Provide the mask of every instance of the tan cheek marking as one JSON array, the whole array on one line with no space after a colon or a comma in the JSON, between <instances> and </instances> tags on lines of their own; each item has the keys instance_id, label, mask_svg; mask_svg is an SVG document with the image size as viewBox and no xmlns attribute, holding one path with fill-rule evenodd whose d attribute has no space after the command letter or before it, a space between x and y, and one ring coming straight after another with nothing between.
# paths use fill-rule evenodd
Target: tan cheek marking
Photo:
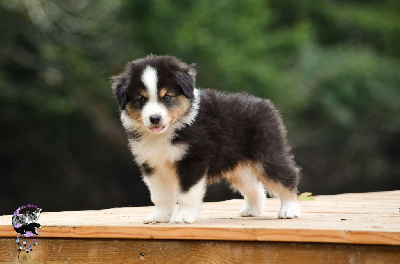
<instances>
[{"instance_id":1,"label":"tan cheek marking","mask_svg":"<svg viewBox=\"0 0 400 264\"><path fill-rule=\"evenodd\" d=\"M183 95L179 95L178 97L179 103L177 106L170 110L171 120L171 124L175 123L178 120L187 112L190 106L189 100L184 96Z\"/></svg>"},{"instance_id":2,"label":"tan cheek marking","mask_svg":"<svg viewBox=\"0 0 400 264\"><path fill-rule=\"evenodd\" d=\"M126 107L126 111L129 117L135 120L139 123L143 123L141 117L141 113L135 110L128 104Z\"/></svg>"}]
</instances>

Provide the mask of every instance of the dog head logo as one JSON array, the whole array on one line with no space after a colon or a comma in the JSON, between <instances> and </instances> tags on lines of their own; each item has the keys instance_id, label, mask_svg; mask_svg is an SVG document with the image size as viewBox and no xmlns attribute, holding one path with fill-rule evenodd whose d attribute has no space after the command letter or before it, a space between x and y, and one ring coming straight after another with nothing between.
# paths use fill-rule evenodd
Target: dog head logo
<instances>
[{"instance_id":1,"label":"dog head logo","mask_svg":"<svg viewBox=\"0 0 400 264\"><path fill-rule=\"evenodd\" d=\"M28 254L32 249L32 245L38 245L35 239L33 243L28 243L31 242L27 239L37 236L40 230L41 226L38 222L40 215L42 209L36 206L37 205L32 205L28 204L20 207L15 211L12 217L12 225L14 229L17 233L17 238L16 242L19 247L18 250L22 251L24 247ZM20 240L20 236L22 236L22 241Z\"/></svg>"}]
</instances>

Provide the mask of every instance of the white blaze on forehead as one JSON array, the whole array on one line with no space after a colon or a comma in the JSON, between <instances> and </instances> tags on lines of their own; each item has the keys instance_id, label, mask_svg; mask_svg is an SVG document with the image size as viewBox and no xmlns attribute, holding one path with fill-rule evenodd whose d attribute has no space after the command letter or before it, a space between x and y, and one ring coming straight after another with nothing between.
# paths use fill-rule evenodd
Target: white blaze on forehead
<instances>
[{"instance_id":1,"label":"white blaze on forehead","mask_svg":"<svg viewBox=\"0 0 400 264\"><path fill-rule=\"evenodd\" d=\"M157 82L158 80L157 73L156 69L150 66L147 66L143 72L141 78L141 79L147 90L149 97L149 101L157 101Z\"/></svg>"},{"instance_id":2,"label":"white blaze on forehead","mask_svg":"<svg viewBox=\"0 0 400 264\"><path fill-rule=\"evenodd\" d=\"M156 69L148 65L144 70L141 76L141 80L146 88L148 96L149 96L148 101L144 106L141 112L142 121L144 125L149 127L152 125L149 118L153 115L159 115L161 118L160 126L167 126L171 120L164 106L158 102L158 95L157 86L158 78Z\"/></svg>"}]
</instances>

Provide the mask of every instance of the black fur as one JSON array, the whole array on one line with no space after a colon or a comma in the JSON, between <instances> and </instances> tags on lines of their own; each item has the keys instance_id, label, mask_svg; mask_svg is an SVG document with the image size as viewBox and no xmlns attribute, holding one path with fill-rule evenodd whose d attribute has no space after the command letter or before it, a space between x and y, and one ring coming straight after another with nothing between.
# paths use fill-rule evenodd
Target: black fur
<instances>
[{"instance_id":1,"label":"black fur","mask_svg":"<svg viewBox=\"0 0 400 264\"><path fill-rule=\"evenodd\" d=\"M152 175L154 171L154 168L150 167L147 163L142 163L140 167L142 171L145 175Z\"/></svg>"},{"instance_id":2,"label":"black fur","mask_svg":"<svg viewBox=\"0 0 400 264\"><path fill-rule=\"evenodd\" d=\"M186 97L186 98L191 99L193 98L194 82L194 78L185 72L181 71L175 71L174 74L175 72L176 79L178 83L182 89L183 93Z\"/></svg>"},{"instance_id":3,"label":"black fur","mask_svg":"<svg viewBox=\"0 0 400 264\"><path fill-rule=\"evenodd\" d=\"M17 228L14 227L14 230L19 234L23 235L27 233L28 232L32 232L32 234L37 235L38 235L37 230L35 230L41 228L41 225L38 223L30 223L28 224L22 225L21 227Z\"/></svg>"},{"instance_id":4,"label":"black fur","mask_svg":"<svg viewBox=\"0 0 400 264\"><path fill-rule=\"evenodd\" d=\"M134 130L126 130L126 132L128 139L132 139L136 140L140 138L141 134L138 132Z\"/></svg>"},{"instance_id":5,"label":"black fur","mask_svg":"<svg viewBox=\"0 0 400 264\"><path fill-rule=\"evenodd\" d=\"M189 144L189 150L185 157L177 163L178 171L182 189L187 190L200 179L206 172L210 180L217 180L222 173L232 170L239 164L250 161L261 163L268 176L273 180L280 182L287 188L292 190L296 188L298 181L297 169L286 141L286 133L279 114L270 101L243 94L235 94L223 93L212 90L201 90L201 102L198 115L195 122L191 125L177 132L174 142L185 143Z\"/></svg>"}]
</instances>

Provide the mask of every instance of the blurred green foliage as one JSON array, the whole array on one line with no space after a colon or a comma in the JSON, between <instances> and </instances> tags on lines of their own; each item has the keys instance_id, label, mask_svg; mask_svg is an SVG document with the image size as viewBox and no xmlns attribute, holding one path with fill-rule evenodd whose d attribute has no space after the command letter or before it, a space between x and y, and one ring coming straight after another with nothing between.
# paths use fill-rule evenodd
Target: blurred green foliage
<instances>
[{"instance_id":1,"label":"blurred green foliage","mask_svg":"<svg viewBox=\"0 0 400 264\"><path fill-rule=\"evenodd\" d=\"M232 1L188 1L142 0L128 1L5 0L0 2L0 122L1 202L0 213L10 213L24 202L38 204L46 210L94 209L107 207L149 204L149 196L129 153L124 134L118 118L118 107L112 96L108 77L119 72L128 61L150 54L172 54L189 63L195 62L198 66L197 86L223 90L247 92L273 100L281 112L288 129L289 140L304 174L299 191L311 191L316 194L399 189L400 150L400 2L396 0L370 1L289 1L266 0ZM207 199L226 199L228 191L220 186L211 188Z\"/></svg>"}]
</instances>

